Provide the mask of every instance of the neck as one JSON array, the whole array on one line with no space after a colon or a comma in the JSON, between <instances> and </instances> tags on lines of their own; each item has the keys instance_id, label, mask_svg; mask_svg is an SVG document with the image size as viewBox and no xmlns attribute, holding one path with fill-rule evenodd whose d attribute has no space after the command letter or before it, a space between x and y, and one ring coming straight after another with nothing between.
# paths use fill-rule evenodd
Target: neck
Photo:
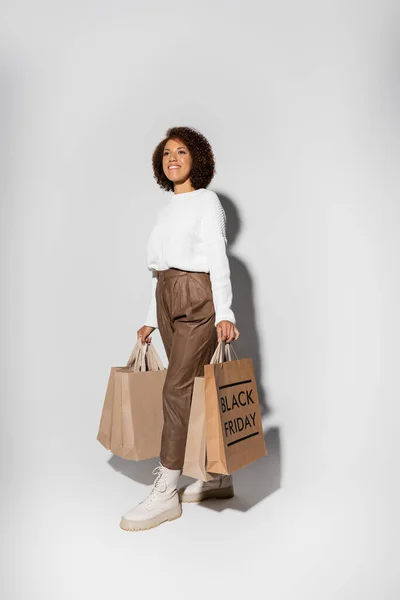
<instances>
[{"instance_id":1,"label":"neck","mask_svg":"<svg viewBox=\"0 0 400 600\"><path fill-rule=\"evenodd\" d=\"M195 191L195 188L192 186L190 181L185 181L184 183L180 184L174 184L174 193L175 195L183 193L187 193L190 192Z\"/></svg>"}]
</instances>

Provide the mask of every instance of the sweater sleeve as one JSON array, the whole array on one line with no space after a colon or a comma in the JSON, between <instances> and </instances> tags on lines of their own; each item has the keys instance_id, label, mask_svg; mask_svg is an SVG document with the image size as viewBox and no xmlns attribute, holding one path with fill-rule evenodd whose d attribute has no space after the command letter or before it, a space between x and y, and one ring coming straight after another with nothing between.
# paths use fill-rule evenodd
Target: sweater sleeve
<instances>
[{"instance_id":1,"label":"sweater sleeve","mask_svg":"<svg viewBox=\"0 0 400 600\"><path fill-rule=\"evenodd\" d=\"M150 302L146 319L144 325L150 326L158 329L157 316L156 293L156 288L158 280L154 270L152 270L151 294Z\"/></svg>"},{"instance_id":2,"label":"sweater sleeve","mask_svg":"<svg viewBox=\"0 0 400 600\"><path fill-rule=\"evenodd\" d=\"M233 297L230 275L230 270L228 258L226 251L227 240L226 235L226 215L221 203L216 193L212 191L205 204L202 219L202 235L206 254L210 272L210 277L216 316L215 319L215 326L224 319L236 324L235 316L231 308Z\"/></svg>"}]
</instances>

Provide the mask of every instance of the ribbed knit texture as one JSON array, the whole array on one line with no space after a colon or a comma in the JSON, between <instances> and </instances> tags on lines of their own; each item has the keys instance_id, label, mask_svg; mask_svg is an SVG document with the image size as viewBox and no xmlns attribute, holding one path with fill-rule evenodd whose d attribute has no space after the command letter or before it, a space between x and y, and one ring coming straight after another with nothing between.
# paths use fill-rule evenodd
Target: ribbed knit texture
<instances>
[{"instance_id":1,"label":"ribbed knit texture","mask_svg":"<svg viewBox=\"0 0 400 600\"><path fill-rule=\"evenodd\" d=\"M237 324L231 306L233 297L230 276L230 269L226 249L226 214L216 193L203 187L192 192L171 195L168 203L158 213L155 224L149 236L147 247L147 267L151 270L165 270L173 267L189 271L201 271L210 273L213 298L216 314L215 325L222 320L227 320ZM155 291L157 283L157 279L153 271L150 306L144 324L157 328L156 299Z\"/></svg>"}]
</instances>

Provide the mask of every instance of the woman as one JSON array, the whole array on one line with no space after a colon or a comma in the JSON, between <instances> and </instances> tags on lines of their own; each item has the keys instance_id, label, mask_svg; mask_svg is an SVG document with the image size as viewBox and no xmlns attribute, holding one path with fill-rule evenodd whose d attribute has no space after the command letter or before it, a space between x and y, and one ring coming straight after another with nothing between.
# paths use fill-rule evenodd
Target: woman
<instances>
[{"instance_id":1,"label":"woman","mask_svg":"<svg viewBox=\"0 0 400 600\"><path fill-rule=\"evenodd\" d=\"M161 209L148 241L147 267L153 271L151 300L145 324L136 333L143 343L151 344L151 334L158 326L169 362L163 393L163 407L164 421L159 466L152 472L157 475L150 493L146 498L122 517L120 527L130 531L148 529L182 516L181 501L191 502L213 497L233 497L232 477L219 475L209 482L196 481L182 490L176 489L183 466L194 377L204 375L204 365L209 363L219 340L229 343L238 339L239 335L234 314L231 309L232 295L229 264L226 249L225 213L216 193L206 189L215 174L215 164L212 149L206 138L193 128L175 127L170 129L153 153L154 178L162 189L173 192L167 205Z\"/></svg>"}]
</instances>

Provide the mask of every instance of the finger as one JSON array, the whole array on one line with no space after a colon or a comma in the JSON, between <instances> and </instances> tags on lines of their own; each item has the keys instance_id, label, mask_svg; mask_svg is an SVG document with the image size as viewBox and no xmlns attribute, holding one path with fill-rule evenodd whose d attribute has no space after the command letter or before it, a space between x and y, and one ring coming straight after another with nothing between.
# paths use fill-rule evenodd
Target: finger
<instances>
[{"instance_id":1,"label":"finger","mask_svg":"<svg viewBox=\"0 0 400 600\"><path fill-rule=\"evenodd\" d=\"M232 343L230 342L234 341L235 337L235 333L233 328L231 328L227 342L228 343Z\"/></svg>"}]
</instances>

